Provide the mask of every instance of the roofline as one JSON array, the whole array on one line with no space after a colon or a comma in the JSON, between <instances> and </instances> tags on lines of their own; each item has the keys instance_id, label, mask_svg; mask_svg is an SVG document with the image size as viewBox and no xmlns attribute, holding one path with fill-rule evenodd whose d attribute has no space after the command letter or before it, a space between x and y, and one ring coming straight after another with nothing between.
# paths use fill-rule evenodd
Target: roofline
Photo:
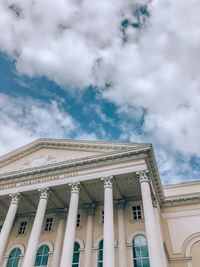
<instances>
[{"instance_id":1,"label":"roofline","mask_svg":"<svg viewBox=\"0 0 200 267\"><path fill-rule=\"evenodd\" d=\"M28 150L30 148L38 145L39 146L43 142L48 144L48 142L56 143L75 144L81 144L85 145L88 144L95 145L95 144L100 147L104 145L112 146L113 145L117 147L120 146L128 147L132 147L135 145L142 146L140 147L152 145L151 144L143 143L142 144L138 143L119 142L113 141L115 142L109 141L101 141L91 140L93 141L87 140L79 140L63 139L45 138L40 138L35 140L9 152L1 156L0 157L0 163L10 157L13 156L17 155L18 153L20 154L24 151Z\"/></svg>"},{"instance_id":2,"label":"roofline","mask_svg":"<svg viewBox=\"0 0 200 267\"><path fill-rule=\"evenodd\" d=\"M163 189L172 188L174 188L182 186L186 186L191 185L200 184L200 181L196 180L198 181L193 180L192 181L184 182L183 182L172 184L163 185Z\"/></svg>"}]
</instances>

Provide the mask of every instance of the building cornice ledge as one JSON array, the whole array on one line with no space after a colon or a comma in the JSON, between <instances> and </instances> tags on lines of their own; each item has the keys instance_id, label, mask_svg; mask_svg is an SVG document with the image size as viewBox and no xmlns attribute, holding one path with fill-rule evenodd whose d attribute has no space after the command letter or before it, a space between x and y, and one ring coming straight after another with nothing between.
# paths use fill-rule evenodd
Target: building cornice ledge
<instances>
[{"instance_id":1,"label":"building cornice ledge","mask_svg":"<svg viewBox=\"0 0 200 267\"><path fill-rule=\"evenodd\" d=\"M123 159L129 157L137 155L138 158L144 158L146 157L146 153L149 149L150 148L147 148L143 149L131 150L129 149L125 151L118 151L105 155L100 155L95 157L89 158L85 158L66 161L61 162L52 164L50 165L40 166L32 168L15 171L7 173L0 174L0 181L8 181L8 180L22 177L26 177L40 174L47 173L47 171L49 176L52 172L65 170L67 169L81 167L86 165L97 164L97 165L105 161L110 163L115 162L115 160Z\"/></svg>"},{"instance_id":2,"label":"building cornice ledge","mask_svg":"<svg viewBox=\"0 0 200 267\"><path fill-rule=\"evenodd\" d=\"M167 207L183 205L188 204L200 203L200 193L195 193L197 194L184 195L180 196L172 197L165 198L165 200L161 202L162 206L163 207Z\"/></svg>"}]
</instances>

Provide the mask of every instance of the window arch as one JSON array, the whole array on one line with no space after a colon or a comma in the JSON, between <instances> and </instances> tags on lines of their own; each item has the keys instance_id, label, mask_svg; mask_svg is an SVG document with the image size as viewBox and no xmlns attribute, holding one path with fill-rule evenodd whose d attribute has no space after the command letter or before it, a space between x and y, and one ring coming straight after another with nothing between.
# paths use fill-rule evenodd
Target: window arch
<instances>
[{"instance_id":1,"label":"window arch","mask_svg":"<svg viewBox=\"0 0 200 267\"><path fill-rule=\"evenodd\" d=\"M35 266L41 266L46 267L48 263L49 251L49 247L47 245L43 245L41 246L40 246L37 252L35 264Z\"/></svg>"},{"instance_id":2,"label":"window arch","mask_svg":"<svg viewBox=\"0 0 200 267\"><path fill-rule=\"evenodd\" d=\"M18 267L21 254L21 250L19 248L15 248L13 249L12 249L9 255L8 261L6 267Z\"/></svg>"},{"instance_id":3,"label":"window arch","mask_svg":"<svg viewBox=\"0 0 200 267\"><path fill-rule=\"evenodd\" d=\"M147 241L146 237L143 235L140 234L136 235L132 242L133 250L133 257L134 267L150 267L149 258L148 252Z\"/></svg>"},{"instance_id":4,"label":"window arch","mask_svg":"<svg viewBox=\"0 0 200 267\"><path fill-rule=\"evenodd\" d=\"M98 267L103 267L103 241L102 239L99 243L98 250Z\"/></svg>"},{"instance_id":5,"label":"window arch","mask_svg":"<svg viewBox=\"0 0 200 267\"><path fill-rule=\"evenodd\" d=\"M80 246L78 242L75 242L74 245L73 260L72 267L78 267L79 265L80 251Z\"/></svg>"}]
</instances>

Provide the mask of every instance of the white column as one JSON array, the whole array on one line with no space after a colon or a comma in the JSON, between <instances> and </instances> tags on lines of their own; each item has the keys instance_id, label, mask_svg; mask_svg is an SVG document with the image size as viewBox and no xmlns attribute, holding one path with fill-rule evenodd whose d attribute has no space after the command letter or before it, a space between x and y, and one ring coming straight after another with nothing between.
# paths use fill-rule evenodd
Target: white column
<instances>
[{"instance_id":1,"label":"white column","mask_svg":"<svg viewBox=\"0 0 200 267\"><path fill-rule=\"evenodd\" d=\"M101 178L104 183L104 229L103 236L103 266L106 267L115 267L115 261L114 240L114 224L113 203L113 187L112 189L113 181L113 177L111 176L112 177Z\"/></svg>"},{"instance_id":2,"label":"white column","mask_svg":"<svg viewBox=\"0 0 200 267\"><path fill-rule=\"evenodd\" d=\"M34 222L31 233L27 247L23 264L23 267L32 267L34 266L36 257L38 244L42 228L48 199L49 195L49 189L47 188L43 189L39 189L38 191L40 192L40 198L36 214Z\"/></svg>"},{"instance_id":3,"label":"white column","mask_svg":"<svg viewBox=\"0 0 200 267\"><path fill-rule=\"evenodd\" d=\"M156 220L156 221L158 232L158 236L160 244L160 251L161 249L160 253L162 254L163 265L162 266L166 267L168 266L167 262L167 258L164 250L163 241L163 237L161 228L159 212L159 207L157 199L154 196L153 201L154 212Z\"/></svg>"},{"instance_id":4,"label":"white column","mask_svg":"<svg viewBox=\"0 0 200 267\"><path fill-rule=\"evenodd\" d=\"M68 215L66 228L64 240L63 248L62 252L61 263L60 267L71 267L72 265L75 236L76 227L77 215L79 199L79 191L80 193L79 183L70 183L69 186L71 186L71 197L70 202Z\"/></svg>"},{"instance_id":5,"label":"white column","mask_svg":"<svg viewBox=\"0 0 200 267\"><path fill-rule=\"evenodd\" d=\"M17 194L10 194L11 200L10 204L9 209L6 216L2 229L0 236L0 266L2 263L3 256L7 245L8 240L12 227L13 223L17 210L19 203L20 197L21 199L21 194L19 193L15 193Z\"/></svg>"},{"instance_id":6,"label":"white column","mask_svg":"<svg viewBox=\"0 0 200 267\"><path fill-rule=\"evenodd\" d=\"M116 202L117 211L118 221L118 261L119 267L127 267L127 262L126 245L126 239L125 224L125 220L124 207L125 201L123 200L121 200Z\"/></svg>"},{"instance_id":7,"label":"white column","mask_svg":"<svg viewBox=\"0 0 200 267\"><path fill-rule=\"evenodd\" d=\"M148 249L149 253L150 265L152 267L156 267L160 266L165 267L163 264L162 256L164 256L159 252L161 251L160 244L158 236L158 231L157 227L156 220L152 203L152 199L151 194L149 182L149 174L147 170L136 173L140 176L139 177L140 180L142 197L144 213L145 225L147 235Z\"/></svg>"},{"instance_id":8,"label":"white column","mask_svg":"<svg viewBox=\"0 0 200 267\"><path fill-rule=\"evenodd\" d=\"M52 262L52 266L59 266L60 262L62 248L64 233L66 222L66 210L64 213L64 211L60 213L59 214L59 220L58 229L57 229L55 245L54 250Z\"/></svg>"},{"instance_id":9,"label":"white column","mask_svg":"<svg viewBox=\"0 0 200 267\"><path fill-rule=\"evenodd\" d=\"M84 267L92 267L92 254L93 236L93 230L94 220L95 208L95 204L91 204L86 207L87 219L87 225L86 240L85 257Z\"/></svg>"}]
</instances>

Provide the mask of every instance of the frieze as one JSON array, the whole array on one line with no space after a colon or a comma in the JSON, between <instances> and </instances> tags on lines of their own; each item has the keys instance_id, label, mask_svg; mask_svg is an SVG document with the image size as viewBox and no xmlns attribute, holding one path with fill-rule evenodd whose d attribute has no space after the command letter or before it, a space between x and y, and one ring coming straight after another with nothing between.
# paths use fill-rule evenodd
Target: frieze
<instances>
[{"instance_id":1,"label":"frieze","mask_svg":"<svg viewBox=\"0 0 200 267\"><path fill-rule=\"evenodd\" d=\"M75 173L71 173L67 174L58 175L42 178L33 180L25 181L17 183L16 183L5 185L0 186L0 190L10 189L23 186L29 185L38 184L46 182L48 182L60 179L68 178L77 176L80 173L76 172Z\"/></svg>"}]
</instances>

